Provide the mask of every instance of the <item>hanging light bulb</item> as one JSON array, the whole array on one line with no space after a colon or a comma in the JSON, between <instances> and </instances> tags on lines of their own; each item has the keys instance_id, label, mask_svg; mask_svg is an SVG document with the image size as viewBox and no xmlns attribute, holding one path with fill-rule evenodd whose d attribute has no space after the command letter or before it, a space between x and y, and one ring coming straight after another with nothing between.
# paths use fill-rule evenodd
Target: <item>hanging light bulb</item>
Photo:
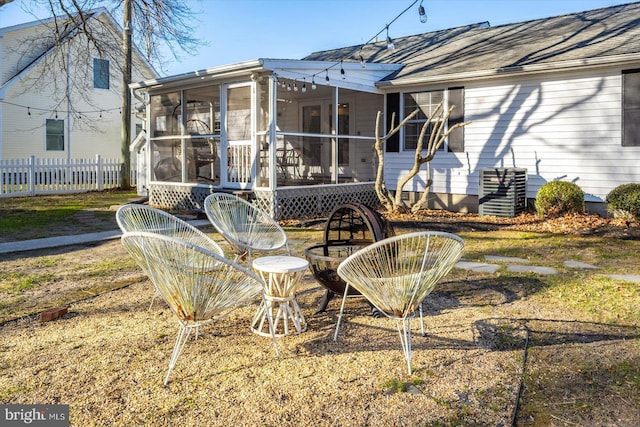
<instances>
[{"instance_id":1,"label":"hanging light bulb","mask_svg":"<svg viewBox=\"0 0 640 427\"><path fill-rule=\"evenodd\" d=\"M311 85L312 90L316 90L317 86L315 82L315 76L316 75L312 76L312 87Z\"/></svg>"},{"instance_id":2,"label":"hanging light bulb","mask_svg":"<svg viewBox=\"0 0 640 427\"><path fill-rule=\"evenodd\" d=\"M306 86L306 80L307 79L303 78L303 84L301 90L304 94L305 93L307 89Z\"/></svg>"},{"instance_id":3,"label":"hanging light bulb","mask_svg":"<svg viewBox=\"0 0 640 427\"><path fill-rule=\"evenodd\" d=\"M361 53L359 57L361 67L364 68L366 68L366 63Z\"/></svg>"},{"instance_id":4,"label":"hanging light bulb","mask_svg":"<svg viewBox=\"0 0 640 427\"><path fill-rule=\"evenodd\" d=\"M31 116L30 107L28 107L28 116Z\"/></svg>"},{"instance_id":5,"label":"hanging light bulb","mask_svg":"<svg viewBox=\"0 0 640 427\"><path fill-rule=\"evenodd\" d=\"M55 114L55 119L58 119L58 114L56 109Z\"/></svg>"},{"instance_id":6,"label":"hanging light bulb","mask_svg":"<svg viewBox=\"0 0 640 427\"><path fill-rule=\"evenodd\" d=\"M345 79L346 78L345 71L342 64L342 61L340 61L340 72L342 76L342 79Z\"/></svg>"},{"instance_id":7,"label":"hanging light bulb","mask_svg":"<svg viewBox=\"0 0 640 427\"><path fill-rule=\"evenodd\" d=\"M291 91L292 87L291 89L291 85L289 82L287 85L287 91Z\"/></svg>"},{"instance_id":8,"label":"hanging light bulb","mask_svg":"<svg viewBox=\"0 0 640 427\"><path fill-rule=\"evenodd\" d=\"M294 86L293 88L296 93L298 90L297 81L294 81Z\"/></svg>"},{"instance_id":9,"label":"hanging light bulb","mask_svg":"<svg viewBox=\"0 0 640 427\"><path fill-rule=\"evenodd\" d=\"M325 79L328 83L330 80L328 73L328 69L324 70L326 71L326 75Z\"/></svg>"},{"instance_id":10,"label":"hanging light bulb","mask_svg":"<svg viewBox=\"0 0 640 427\"><path fill-rule=\"evenodd\" d=\"M422 5L422 0L421 2L418 10L419 14L419 18L421 23L426 23L428 19L424 8Z\"/></svg>"},{"instance_id":11,"label":"hanging light bulb","mask_svg":"<svg viewBox=\"0 0 640 427\"><path fill-rule=\"evenodd\" d=\"M386 27L387 35L386 40L387 48L388 50L392 50L396 47L395 46L392 40L389 36L388 30L388 26Z\"/></svg>"}]
</instances>

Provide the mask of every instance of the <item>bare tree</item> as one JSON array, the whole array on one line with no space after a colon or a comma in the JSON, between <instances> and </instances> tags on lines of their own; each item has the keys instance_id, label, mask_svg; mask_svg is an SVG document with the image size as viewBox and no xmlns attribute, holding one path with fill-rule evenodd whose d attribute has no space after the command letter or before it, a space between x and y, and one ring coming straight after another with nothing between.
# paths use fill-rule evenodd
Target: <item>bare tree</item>
<instances>
[{"instance_id":1,"label":"bare tree","mask_svg":"<svg viewBox=\"0 0 640 427\"><path fill-rule=\"evenodd\" d=\"M76 63L89 64L96 52L101 58L108 59L122 75L122 103L120 110L122 117L121 139L122 187L129 189L131 126L132 99L129 89L134 58L132 52L134 44L142 49L141 54L156 69L165 71L166 57L169 52L177 61L179 52L196 53L201 41L191 36L196 13L182 0L32 0L24 6L29 11L48 9L53 17L46 33L25 42L22 47L25 57L41 60L38 74L31 74L31 87L63 84L65 88L55 88L66 96L58 101L58 105L67 105L71 115L76 117L80 114L71 99L70 93L79 94L85 104L94 105L88 91L84 90L87 81L92 81L91 67L77 67L71 72L70 65ZM122 28L114 28L109 21L97 19L97 9L104 7L113 17L122 19ZM66 77L62 79L52 79L51 74ZM122 38L117 36L122 30Z\"/></svg>"},{"instance_id":2,"label":"bare tree","mask_svg":"<svg viewBox=\"0 0 640 427\"><path fill-rule=\"evenodd\" d=\"M395 127L395 112L391 119L391 128L386 135L381 137L379 131L382 114L379 110L376 119L376 127L374 149L378 159L375 187L376 193L381 203L388 211L415 212L426 207L431 186L433 182L430 163L450 133L457 128L467 125L470 121L459 123L445 129L445 126L456 105L451 105L447 112L443 112L443 102L440 102L427 118L421 129L414 154L414 164L407 174L400 178L396 187L396 193L392 196L383 181L384 163L384 156L383 143L396 133L421 110L415 109ZM402 198L402 193L406 184L417 175L426 163L427 181L420 199L410 207ZM429 136L426 148L424 146L424 139L429 126L435 123ZM423 156L423 149L426 151ZM437 116L438 120L434 121Z\"/></svg>"}]
</instances>

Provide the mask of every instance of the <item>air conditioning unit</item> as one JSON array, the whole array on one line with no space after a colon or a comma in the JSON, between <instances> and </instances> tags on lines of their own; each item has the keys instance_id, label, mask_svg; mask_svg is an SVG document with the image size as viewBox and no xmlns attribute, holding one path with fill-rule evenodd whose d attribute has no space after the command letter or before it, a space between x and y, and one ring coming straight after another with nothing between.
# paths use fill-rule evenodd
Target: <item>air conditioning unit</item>
<instances>
[{"instance_id":1,"label":"air conditioning unit","mask_svg":"<svg viewBox=\"0 0 640 427\"><path fill-rule=\"evenodd\" d=\"M527 169L523 168L482 168L480 174L479 214L482 216L487 215L494 216L513 217L525 211L526 207L526 191Z\"/></svg>"}]
</instances>

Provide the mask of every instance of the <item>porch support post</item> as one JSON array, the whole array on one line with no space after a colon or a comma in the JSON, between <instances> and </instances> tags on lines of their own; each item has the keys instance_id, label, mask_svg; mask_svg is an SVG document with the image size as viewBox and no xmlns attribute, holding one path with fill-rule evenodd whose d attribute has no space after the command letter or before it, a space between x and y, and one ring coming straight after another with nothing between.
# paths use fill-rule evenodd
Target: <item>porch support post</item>
<instances>
[{"instance_id":1,"label":"porch support post","mask_svg":"<svg viewBox=\"0 0 640 427\"><path fill-rule=\"evenodd\" d=\"M269 107L270 109L269 114L270 120L268 136L269 152L269 163L268 167L269 179L269 189L274 193L277 186L276 154L277 152L277 137L276 133L277 127L277 89L276 78L272 76L269 80L270 89L269 92ZM275 203L274 205L274 211L275 209Z\"/></svg>"}]
</instances>

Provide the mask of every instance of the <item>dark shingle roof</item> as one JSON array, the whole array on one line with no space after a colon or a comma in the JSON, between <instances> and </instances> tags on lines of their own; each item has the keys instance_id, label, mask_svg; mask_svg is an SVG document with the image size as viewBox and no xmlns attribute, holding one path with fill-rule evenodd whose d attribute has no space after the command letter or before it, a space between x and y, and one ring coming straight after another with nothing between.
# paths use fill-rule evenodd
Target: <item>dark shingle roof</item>
<instances>
[{"instance_id":1,"label":"dark shingle roof","mask_svg":"<svg viewBox=\"0 0 640 427\"><path fill-rule=\"evenodd\" d=\"M477 24L394 39L395 50L386 50L386 43L381 42L313 53L303 59L332 61L349 60L358 61L361 54L366 62L398 63L406 65L403 69L385 79L400 83L405 79L426 78L438 76L487 70L517 70L525 66L551 64L561 62L640 53L640 2L622 5L560 16L493 27Z\"/></svg>"}]
</instances>

